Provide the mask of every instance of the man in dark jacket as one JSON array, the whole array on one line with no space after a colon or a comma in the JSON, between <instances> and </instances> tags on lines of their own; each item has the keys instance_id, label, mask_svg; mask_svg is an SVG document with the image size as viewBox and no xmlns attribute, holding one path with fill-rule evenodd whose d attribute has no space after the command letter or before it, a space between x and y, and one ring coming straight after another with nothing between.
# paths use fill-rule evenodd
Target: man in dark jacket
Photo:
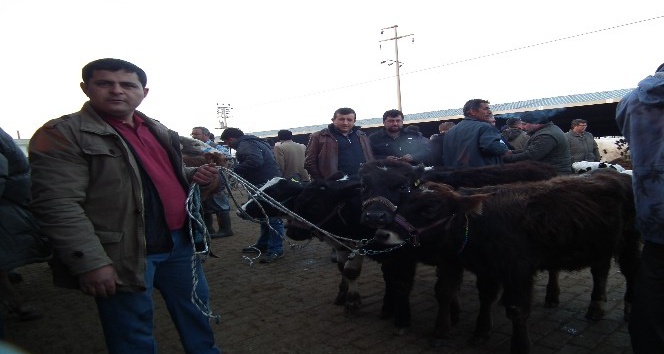
<instances>
[{"instance_id":1,"label":"man in dark jacket","mask_svg":"<svg viewBox=\"0 0 664 354\"><path fill-rule=\"evenodd\" d=\"M502 141L500 133L489 121L493 115L488 101L480 99L473 99L466 102L463 108L464 119L446 134L443 144L444 153L443 158L444 165L448 167L461 168L479 167L483 166L501 164L503 156L510 153L506 144Z\"/></svg>"},{"instance_id":2,"label":"man in dark jacket","mask_svg":"<svg viewBox=\"0 0 664 354\"><path fill-rule=\"evenodd\" d=\"M42 317L41 312L25 302L21 295L16 291L9 278L9 271L16 267L32 263L47 261L50 254L48 247L40 241L37 225L29 209L29 204L31 199L29 165L26 157L14 141L4 130L0 127L0 299L5 305L8 311L17 315L19 320L24 321L36 319ZM5 339L4 331L3 314L0 312L0 340Z\"/></svg>"},{"instance_id":3,"label":"man in dark jacket","mask_svg":"<svg viewBox=\"0 0 664 354\"><path fill-rule=\"evenodd\" d=\"M414 165L428 162L430 148L427 140L423 138L419 132L406 129L403 128L403 113L395 109L386 111L383 115L383 129L372 134L369 137L373 154L375 159L396 159L408 162Z\"/></svg>"},{"instance_id":4,"label":"man in dark jacket","mask_svg":"<svg viewBox=\"0 0 664 354\"><path fill-rule=\"evenodd\" d=\"M534 160L549 163L554 166L560 175L571 174L571 162L570 149L564 132L557 126L551 122L547 116L533 112L526 112L520 118L524 126L530 137L525 146L524 150L515 152L504 157L504 162L513 162L527 160Z\"/></svg>"},{"instance_id":5,"label":"man in dark jacket","mask_svg":"<svg viewBox=\"0 0 664 354\"><path fill-rule=\"evenodd\" d=\"M506 129L501 132L501 134L510 149L519 151L524 149L529 138L526 132L522 128L522 121L518 118L508 118L506 124Z\"/></svg>"},{"instance_id":6,"label":"man in dark jacket","mask_svg":"<svg viewBox=\"0 0 664 354\"><path fill-rule=\"evenodd\" d=\"M635 89L621 100L617 107L616 120L625 138L629 143L633 167L632 177L637 217L637 226L642 235L644 242L629 325L632 346L635 354L650 353L664 353L664 210L661 205L664 200L664 128L664 65L662 63L655 74L642 80Z\"/></svg>"},{"instance_id":7,"label":"man in dark jacket","mask_svg":"<svg viewBox=\"0 0 664 354\"><path fill-rule=\"evenodd\" d=\"M274 177L280 177L281 173L275 159L271 148L268 142L253 135L245 135L239 128L226 128L220 138L230 147L236 149L235 155L237 163L232 170L255 186L261 186ZM260 263L271 263L283 257L283 240L284 232L283 219L276 217L272 217L261 223L261 233L255 244L243 249L243 253L260 253L268 251L261 259Z\"/></svg>"}]
</instances>

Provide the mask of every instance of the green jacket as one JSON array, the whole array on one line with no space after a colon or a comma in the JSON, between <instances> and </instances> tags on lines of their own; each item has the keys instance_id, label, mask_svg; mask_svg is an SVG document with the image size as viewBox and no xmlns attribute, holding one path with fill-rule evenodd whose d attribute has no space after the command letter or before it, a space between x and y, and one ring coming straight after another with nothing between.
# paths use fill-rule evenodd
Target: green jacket
<instances>
[{"instance_id":1,"label":"green jacket","mask_svg":"<svg viewBox=\"0 0 664 354\"><path fill-rule=\"evenodd\" d=\"M572 163L581 161L598 162L600 161L600 155L597 142L595 140L592 134L585 132L581 134L577 134L572 129L565 134L569 142L571 155L572 159Z\"/></svg>"},{"instance_id":2,"label":"green jacket","mask_svg":"<svg viewBox=\"0 0 664 354\"><path fill-rule=\"evenodd\" d=\"M112 264L124 285L118 291L137 291L145 288L144 279L146 252L142 182L137 161L120 135L95 112L88 101L79 112L49 121L34 134L29 145L29 156L32 173L32 209L43 231L51 241L55 260L54 281L57 285L73 287L78 285L70 275L76 276L104 266ZM178 135L157 121L137 112L167 152L185 191L195 168L185 168L182 162ZM64 268L57 265L64 265L69 272L63 272Z\"/></svg>"}]
</instances>

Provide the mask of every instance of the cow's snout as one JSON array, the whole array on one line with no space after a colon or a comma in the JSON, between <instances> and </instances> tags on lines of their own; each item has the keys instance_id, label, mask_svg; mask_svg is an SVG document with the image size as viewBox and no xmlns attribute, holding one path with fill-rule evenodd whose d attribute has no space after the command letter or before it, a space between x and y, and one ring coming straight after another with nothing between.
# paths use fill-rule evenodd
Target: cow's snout
<instances>
[{"instance_id":1,"label":"cow's snout","mask_svg":"<svg viewBox=\"0 0 664 354\"><path fill-rule=\"evenodd\" d=\"M372 228L379 228L383 227L387 225L391 222L391 217L387 212L380 210L365 210L362 214L361 222L365 225Z\"/></svg>"},{"instance_id":2,"label":"cow's snout","mask_svg":"<svg viewBox=\"0 0 664 354\"><path fill-rule=\"evenodd\" d=\"M391 231L390 231L383 229L377 229L374 235L374 241L378 242L380 244L387 245L391 245L400 243L401 241L398 236L398 235Z\"/></svg>"}]
</instances>

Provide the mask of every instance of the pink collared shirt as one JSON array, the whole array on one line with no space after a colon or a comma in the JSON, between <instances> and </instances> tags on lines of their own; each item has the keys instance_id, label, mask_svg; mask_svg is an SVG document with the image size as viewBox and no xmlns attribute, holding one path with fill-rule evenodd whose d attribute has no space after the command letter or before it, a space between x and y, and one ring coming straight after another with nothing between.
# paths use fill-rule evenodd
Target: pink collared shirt
<instances>
[{"instance_id":1,"label":"pink collared shirt","mask_svg":"<svg viewBox=\"0 0 664 354\"><path fill-rule=\"evenodd\" d=\"M186 219L185 207L186 193L177 177L166 150L149 130L143 119L134 113L134 127L124 122L114 119L105 119L125 140L135 151L136 157L156 188L163 206L165 219L170 230L178 230L184 226Z\"/></svg>"}]
</instances>

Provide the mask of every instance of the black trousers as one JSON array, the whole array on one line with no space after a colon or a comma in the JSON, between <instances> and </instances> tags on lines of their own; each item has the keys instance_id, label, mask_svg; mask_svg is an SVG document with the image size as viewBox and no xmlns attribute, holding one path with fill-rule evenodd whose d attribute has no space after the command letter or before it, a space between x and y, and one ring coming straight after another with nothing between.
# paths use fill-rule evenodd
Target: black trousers
<instances>
[{"instance_id":1,"label":"black trousers","mask_svg":"<svg viewBox=\"0 0 664 354\"><path fill-rule=\"evenodd\" d=\"M643 248L637 281L635 287L635 296L629 323L629 331L633 350L635 354L647 354L664 353L664 245L646 242Z\"/></svg>"}]
</instances>

